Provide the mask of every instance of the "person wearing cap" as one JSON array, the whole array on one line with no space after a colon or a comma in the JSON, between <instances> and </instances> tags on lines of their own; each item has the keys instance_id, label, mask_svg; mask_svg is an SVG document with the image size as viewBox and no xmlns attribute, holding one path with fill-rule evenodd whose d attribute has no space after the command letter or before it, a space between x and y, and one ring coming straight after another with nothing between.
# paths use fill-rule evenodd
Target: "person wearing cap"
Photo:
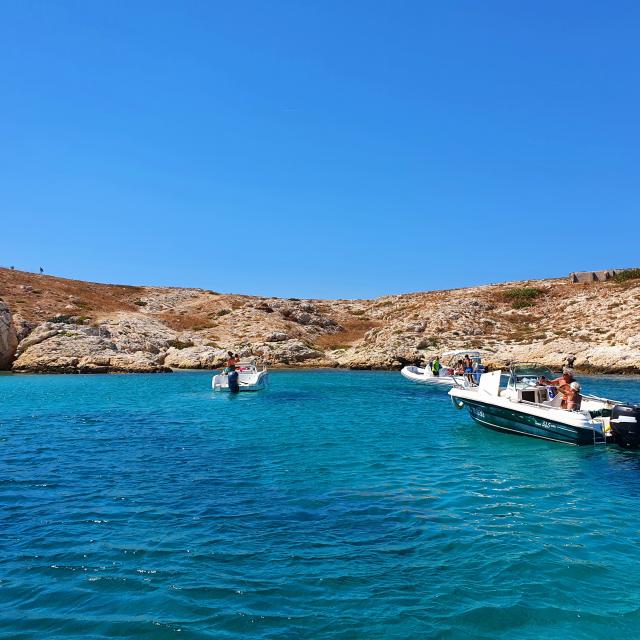
<instances>
[{"instance_id":1,"label":"person wearing cap","mask_svg":"<svg viewBox=\"0 0 640 640\"><path fill-rule=\"evenodd\" d=\"M559 390L564 396L561 407L571 411L576 411L580 410L582 398L580 393L581 387L580 383L574 381L569 384L559 387Z\"/></svg>"}]
</instances>

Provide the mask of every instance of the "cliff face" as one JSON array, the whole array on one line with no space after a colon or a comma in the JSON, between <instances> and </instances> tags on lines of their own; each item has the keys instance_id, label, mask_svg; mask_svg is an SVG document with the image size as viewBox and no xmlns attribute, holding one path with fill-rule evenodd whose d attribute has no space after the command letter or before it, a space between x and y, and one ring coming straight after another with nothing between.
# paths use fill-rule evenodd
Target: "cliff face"
<instances>
[{"instance_id":1,"label":"cliff face","mask_svg":"<svg viewBox=\"0 0 640 640\"><path fill-rule=\"evenodd\" d=\"M11 313L7 304L0 299L0 369L6 369L12 362L18 343L17 337Z\"/></svg>"},{"instance_id":2,"label":"cliff face","mask_svg":"<svg viewBox=\"0 0 640 640\"><path fill-rule=\"evenodd\" d=\"M511 359L536 361L557 368L568 353L576 354L578 368L591 371L640 372L640 279L575 284L565 280L527 281L454 290L387 296L371 300L307 300L241 296L196 289L103 285L0 269L0 294L8 309L0 308L0 320L7 318L11 328L0 328L0 355L3 366L19 371L86 372L129 371L163 371L172 368L214 368L223 363L227 348L274 366L334 366L358 368L395 368L431 357L445 350L479 348L486 351L488 361L496 366Z\"/></svg>"}]
</instances>

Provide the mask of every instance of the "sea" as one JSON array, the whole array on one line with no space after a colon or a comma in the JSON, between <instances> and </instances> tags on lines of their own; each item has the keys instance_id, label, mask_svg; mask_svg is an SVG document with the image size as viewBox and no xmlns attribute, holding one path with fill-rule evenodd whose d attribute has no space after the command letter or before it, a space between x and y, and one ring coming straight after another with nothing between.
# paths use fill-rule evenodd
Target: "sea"
<instances>
[{"instance_id":1,"label":"sea","mask_svg":"<svg viewBox=\"0 0 640 640\"><path fill-rule=\"evenodd\" d=\"M557 639L632 638L640 635L640 453L609 446L575 447L493 432L475 424L466 411L453 407L445 390L412 384L396 372L272 371L268 390L234 395L211 391L209 372L139 375L0 375L0 638L52 640L126 638L245 639L308 638L319 639L472 638ZM582 377L584 391L622 400L640 400L640 379L627 377Z\"/></svg>"}]
</instances>

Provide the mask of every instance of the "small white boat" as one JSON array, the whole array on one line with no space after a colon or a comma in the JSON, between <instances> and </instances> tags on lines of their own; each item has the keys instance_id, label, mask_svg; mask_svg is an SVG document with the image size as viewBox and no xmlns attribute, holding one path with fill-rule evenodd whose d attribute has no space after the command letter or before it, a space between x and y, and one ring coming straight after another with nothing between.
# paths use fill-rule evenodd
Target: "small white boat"
<instances>
[{"instance_id":1,"label":"small white boat","mask_svg":"<svg viewBox=\"0 0 640 640\"><path fill-rule=\"evenodd\" d=\"M412 365L406 366L401 370L401 374L406 378L414 382L433 385L437 385L452 386L456 385L463 386L477 384L479 380L481 373L476 371L472 374L454 375L454 368L458 360L462 359L466 354L470 357L474 365L474 370L481 367L481 352L476 350L456 350L443 353L442 358L443 365L438 376L434 375L430 367L422 368Z\"/></svg>"},{"instance_id":2,"label":"small white boat","mask_svg":"<svg viewBox=\"0 0 640 640\"><path fill-rule=\"evenodd\" d=\"M234 372L227 373L223 372L214 375L212 379L212 387L214 391L258 391L264 389L268 384L268 372L265 366L259 371L255 361L243 361L236 365ZM234 381L238 386L234 389Z\"/></svg>"}]
</instances>

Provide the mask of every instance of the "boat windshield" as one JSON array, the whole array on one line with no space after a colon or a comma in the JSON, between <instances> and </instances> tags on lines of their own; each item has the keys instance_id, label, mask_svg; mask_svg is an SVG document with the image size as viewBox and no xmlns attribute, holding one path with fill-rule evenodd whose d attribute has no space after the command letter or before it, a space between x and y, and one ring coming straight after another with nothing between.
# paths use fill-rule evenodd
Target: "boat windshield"
<instances>
[{"instance_id":1,"label":"boat windshield","mask_svg":"<svg viewBox=\"0 0 640 640\"><path fill-rule=\"evenodd\" d=\"M511 382L532 384L536 384L540 378L545 377L548 381L553 379L557 376L548 367L535 364L526 363L513 366L511 374Z\"/></svg>"}]
</instances>

